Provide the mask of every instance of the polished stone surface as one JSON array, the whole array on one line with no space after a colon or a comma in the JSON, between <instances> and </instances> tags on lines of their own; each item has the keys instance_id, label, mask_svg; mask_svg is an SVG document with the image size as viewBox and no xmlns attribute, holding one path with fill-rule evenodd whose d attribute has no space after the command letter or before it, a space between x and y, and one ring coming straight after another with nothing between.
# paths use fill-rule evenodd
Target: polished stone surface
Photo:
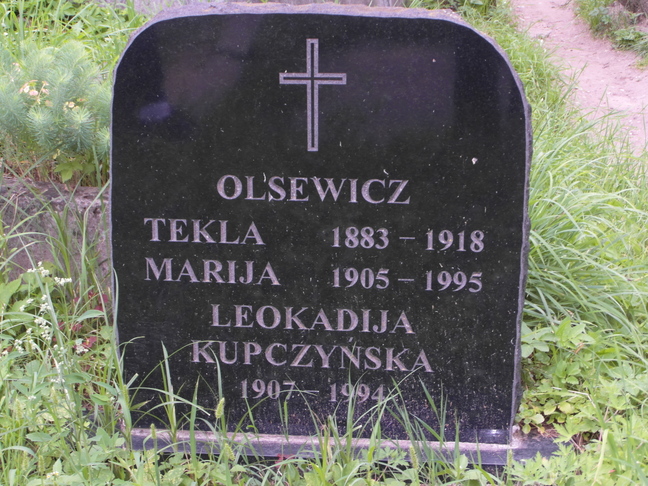
<instances>
[{"instance_id":1,"label":"polished stone surface","mask_svg":"<svg viewBox=\"0 0 648 486\"><path fill-rule=\"evenodd\" d=\"M447 409L447 433L453 438L456 417L463 441L506 442L519 395L519 322L523 299L528 231L526 205L530 149L529 114L520 83L502 52L481 34L453 19L420 11L329 6L305 7L228 5L217 8L190 8L169 13L137 33L116 69L112 135L112 242L118 301L118 328L127 378L149 376L144 386L164 389L159 366L166 348L175 391L190 400L199 381L198 403L213 412L222 390L231 427L253 406L254 426L259 433L304 435L315 431L314 418L336 413L343 425L349 396L355 393L357 414L383 402L398 387L396 402L434 428L439 424L426 395ZM383 436L407 438L399 421L385 413ZM141 390L133 402L153 398L150 392ZM155 419L145 415L138 424L144 427Z\"/></svg>"}]
</instances>

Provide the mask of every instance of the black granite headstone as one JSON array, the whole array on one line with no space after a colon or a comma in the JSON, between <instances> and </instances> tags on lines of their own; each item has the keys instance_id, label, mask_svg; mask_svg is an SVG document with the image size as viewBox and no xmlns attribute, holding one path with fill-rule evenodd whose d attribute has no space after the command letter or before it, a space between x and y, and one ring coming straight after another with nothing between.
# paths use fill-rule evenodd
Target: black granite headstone
<instances>
[{"instance_id":1,"label":"black granite headstone","mask_svg":"<svg viewBox=\"0 0 648 486\"><path fill-rule=\"evenodd\" d=\"M253 408L254 430L262 434L310 434L327 415L345 416L349 396L355 397L357 416L399 392L395 401L433 428L439 424L428 397L447 410L447 431L453 439L456 418L463 440L507 442L519 395L519 323L523 299L528 235L527 190L530 150L529 111L520 82L503 52L488 39L457 19L425 11L331 6L225 5L179 9L151 23L134 37L116 69L112 129L112 243L118 305L118 331L123 346L125 375L145 387L165 389L160 367L165 347L174 391L190 401L198 384L198 404L213 410L222 394L232 428ZM135 401L149 400L141 427L164 417L153 392L141 389ZM391 438L407 438L400 421L385 412L381 433Z\"/></svg>"}]
</instances>

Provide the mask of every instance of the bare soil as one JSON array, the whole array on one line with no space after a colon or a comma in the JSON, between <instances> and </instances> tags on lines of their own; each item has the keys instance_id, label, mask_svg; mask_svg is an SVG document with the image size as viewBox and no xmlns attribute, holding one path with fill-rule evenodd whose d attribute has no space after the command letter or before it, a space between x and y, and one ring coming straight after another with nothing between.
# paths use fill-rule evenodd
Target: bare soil
<instances>
[{"instance_id":1,"label":"bare soil","mask_svg":"<svg viewBox=\"0 0 648 486\"><path fill-rule=\"evenodd\" d=\"M527 30L529 35L537 39L551 52L555 62L565 68L567 76L577 79L575 98L578 105L593 116L600 116L610 113L619 113L624 129L620 134L627 136L637 155L645 154L648 143L648 70L637 67L640 58L635 53L615 49L609 41L594 37L585 22L575 15L575 2L568 0L509 0L521 29Z\"/></svg>"}]
</instances>

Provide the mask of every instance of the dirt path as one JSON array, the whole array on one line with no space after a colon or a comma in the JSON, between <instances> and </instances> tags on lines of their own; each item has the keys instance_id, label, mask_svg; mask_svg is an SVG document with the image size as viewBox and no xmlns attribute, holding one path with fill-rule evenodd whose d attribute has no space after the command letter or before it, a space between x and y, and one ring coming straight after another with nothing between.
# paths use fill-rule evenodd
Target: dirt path
<instances>
[{"instance_id":1,"label":"dirt path","mask_svg":"<svg viewBox=\"0 0 648 486\"><path fill-rule=\"evenodd\" d=\"M648 140L648 69L640 69L635 66L639 58L631 52L615 50L608 41L592 37L585 23L574 15L575 3L569 0L509 0L517 17L521 29L527 29L530 36L539 39L553 55L557 63L564 66L578 79L576 95L576 100L581 107L598 115L602 115L610 111L623 113L623 123L627 128L627 134L637 154L645 153Z\"/></svg>"}]
</instances>

